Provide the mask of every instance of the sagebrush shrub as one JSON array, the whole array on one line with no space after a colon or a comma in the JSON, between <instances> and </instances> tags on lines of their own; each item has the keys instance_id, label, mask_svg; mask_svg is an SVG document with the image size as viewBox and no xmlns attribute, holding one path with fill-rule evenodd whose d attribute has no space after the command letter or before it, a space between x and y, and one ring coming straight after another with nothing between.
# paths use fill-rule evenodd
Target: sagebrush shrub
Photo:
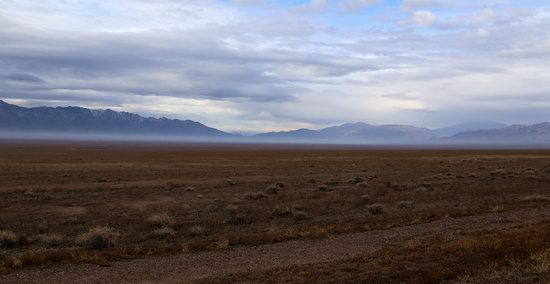
<instances>
[{"instance_id":1,"label":"sagebrush shrub","mask_svg":"<svg viewBox=\"0 0 550 284\"><path fill-rule=\"evenodd\" d=\"M117 245L120 234L115 231L109 227L100 226L93 228L77 237L77 243L81 246L86 247L90 249L100 249L109 248L113 247Z\"/></svg>"},{"instance_id":2,"label":"sagebrush shrub","mask_svg":"<svg viewBox=\"0 0 550 284\"><path fill-rule=\"evenodd\" d=\"M369 205L367 208L370 213L374 215L377 215L385 213L386 209L387 208L383 205L379 203L374 203L376 204Z\"/></svg>"},{"instance_id":3,"label":"sagebrush shrub","mask_svg":"<svg viewBox=\"0 0 550 284\"><path fill-rule=\"evenodd\" d=\"M4 230L0 230L0 248L11 248L16 246L18 241L18 238L16 234L10 231Z\"/></svg>"},{"instance_id":4,"label":"sagebrush shrub","mask_svg":"<svg viewBox=\"0 0 550 284\"><path fill-rule=\"evenodd\" d=\"M173 222L170 216L169 216L165 213L158 213L152 215L145 220L147 224L148 224L153 227L158 228L169 227L174 224L173 223Z\"/></svg>"}]
</instances>

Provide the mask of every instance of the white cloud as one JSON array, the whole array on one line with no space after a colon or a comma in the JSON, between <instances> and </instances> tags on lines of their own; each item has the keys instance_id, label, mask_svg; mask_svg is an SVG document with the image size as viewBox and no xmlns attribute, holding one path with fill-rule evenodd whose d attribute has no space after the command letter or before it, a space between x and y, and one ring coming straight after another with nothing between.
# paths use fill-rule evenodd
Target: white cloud
<instances>
[{"instance_id":1,"label":"white cloud","mask_svg":"<svg viewBox=\"0 0 550 284\"><path fill-rule=\"evenodd\" d=\"M374 5L380 3L381 0L347 0L340 2L339 6L341 10L350 11L357 11L369 6Z\"/></svg>"},{"instance_id":2,"label":"white cloud","mask_svg":"<svg viewBox=\"0 0 550 284\"><path fill-rule=\"evenodd\" d=\"M429 11L418 11L414 13L413 18L413 23L418 26L423 27L429 27L433 26L436 22L437 20L437 16L433 13Z\"/></svg>"},{"instance_id":3,"label":"white cloud","mask_svg":"<svg viewBox=\"0 0 550 284\"><path fill-rule=\"evenodd\" d=\"M440 7L451 4L452 0L447 0L446 2L441 0L403 0L402 5L402 7L415 10L418 9L422 9Z\"/></svg>"},{"instance_id":4,"label":"white cloud","mask_svg":"<svg viewBox=\"0 0 550 284\"><path fill-rule=\"evenodd\" d=\"M297 6L295 10L299 12L314 13L324 12L326 10L327 6L327 1L325 0L309 0L311 1L307 3L299 6Z\"/></svg>"}]
</instances>

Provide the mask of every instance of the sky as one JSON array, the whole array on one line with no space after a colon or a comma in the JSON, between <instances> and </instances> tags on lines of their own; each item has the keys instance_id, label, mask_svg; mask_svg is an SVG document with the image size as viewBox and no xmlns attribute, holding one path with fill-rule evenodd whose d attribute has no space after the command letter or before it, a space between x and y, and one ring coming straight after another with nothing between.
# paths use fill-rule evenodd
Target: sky
<instances>
[{"instance_id":1,"label":"sky","mask_svg":"<svg viewBox=\"0 0 550 284\"><path fill-rule=\"evenodd\" d=\"M274 0L118 0L106 1L84 0L1 0L0 8L0 99L23 106L74 106L132 112L147 116L192 119L226 131L246 133L303 128L317 128L358 121L375 124L405 124L436 128L466 121L480 120L530 124L550 120L550 1L466 0L315 0L308 1Z\"/></svg>"}]
</instances>

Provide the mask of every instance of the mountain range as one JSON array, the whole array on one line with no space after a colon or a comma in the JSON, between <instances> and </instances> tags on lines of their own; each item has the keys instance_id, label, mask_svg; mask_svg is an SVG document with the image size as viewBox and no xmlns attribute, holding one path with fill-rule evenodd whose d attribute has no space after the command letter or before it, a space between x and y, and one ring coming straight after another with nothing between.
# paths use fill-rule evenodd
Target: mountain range
<instances>
[{"instance_id":1,"label":"mountain range","mask_svg":"<svg viewBox=\"0 0 550 284\"><path fill-rule=\"evenodd\" d=\"M0 130L8 131L39 132L60 132L84 134L89 133L120 134L161 135L196 137L211 137L228 138L236 136L204 125L196 121L161 118L143 117L136 114L125 112L117 112L109 109L105 110L93 110L80 107L44 107L26 108L9 104L0 100Z\"/></svg>"},{"instance_id":2,"label":"mountain range","mask_svg":"<svg viewBox=\"0 0 550 284\"><path fill-rule=\"evenodd\" d=\"M361 122L356 123L349 123L317 130L301 129L292 131L272 132L255 135L253 138L263 140L281 140L286 142L290 140L307 141L334 142L342 141L359 142L363 141L374 142L399 141L411 141L409 142L428 141L439 138L433 131L425 128L403 125L372 125Z\"/></svg>"},{"instance_id":3,"label":"mountain range","mask_svg":"<svg viewBox=\"0 0 550 284\"><path fill-rule=\"evenodd\" d=\"M27 108L9 104L0 100L0 132L11 134L20 133L56 133L81 134L131 135L205 139L220 141L284 142L327 143L426 143L474 141L483 141L492 142L496 141L545 142L550 142L550 123L546 122L532 125L516 125L508 126L495 122L470 122L437 129L431 129L406 125L373 125L361 122L350 123L324 128L319 130L303 129L288 131L261 133L251 136L243 136L222 131L195 121L163 118L144 117L139 115L127 112L117 112L109 109L103 110L96 110L79 107L41 107Z\"/></svg>"},{"instance_id":4,"label":"mountain range","mask_svg":"<svg viewBox=\"0 0 550 284\"><path fill-rule=\"evenodd\" d=\"M497 129L503 128L509 126L502 123L491 121L470 121L466 122L433 130L436 134L442 137L451 137L461 132L470 131L486 130Z\"/></svg>"},{"instance_id":5,"label":"mountain range","mask_svg":"<svg viewBox=\"0 0 550 284\"><path fill-rule=\"evenodd\" d=\"M509 140L511 139L519 141L550 141L550 123L546 122L530 125L514 125L502 128L485 130L465 131L452 136L451 138L464 140L479 139L498 141L499 140Z\"/></svg>"}]
</instances>

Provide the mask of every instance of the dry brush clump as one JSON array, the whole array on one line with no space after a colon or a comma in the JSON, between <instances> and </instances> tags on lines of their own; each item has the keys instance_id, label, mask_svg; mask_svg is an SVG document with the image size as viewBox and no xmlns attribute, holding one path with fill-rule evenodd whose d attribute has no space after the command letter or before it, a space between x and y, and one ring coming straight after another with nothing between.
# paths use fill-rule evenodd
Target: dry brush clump
<instances>
[{"instance_id":1,"label":"dry brush clump","mask_svg":"<svg viewBox=\"0 0 550 284\"><path fill-rule=\"evenodd\" d=\"M310 215L305 211L301 210L299 211L295 211L293 214L294 219L298 221L307 220L311 219Z\"/></svg>"},{"instance_id":2,"label":"dry brush clump","mask_svg":"<svg viewBox=\"0 0 550 284\"><path fill-rule=\"evenodd\" d=\"M252 223L253 222L252 219L249 218L241 214L233 214L231 215L230 215L226 222L227 224L234 225L247 225Z\"/></svg>"},{"instance_id":3,"label":"dry brush clump","mask_svg":"<svg viewBox=\"0 0 550 284\"><path fill-rule=\"evenodd\" d=\"M43 234L37 235L34 239L34 241L45 247L50 248L60 247L66 244L67 242L66 238L63 235L59 234L53 233L51 234Z\"/></svg>"},{"instance_id":4,"label":"dry brush clump","mask_svg":"<svg viewBox=\"0 0 550 284\"><path fill-rule=\"evenodd\" d=\"M147 224L154 228L158 228L169 227L173 225L174 223L171 218L170 216L165 213L158 213L152 215L145 220Z\"/></svg>"},{"instance_id":5,"label":"dry brush clump","mask_svg":"<svg viewBox=\"0 0 550 284\"><path fill-rule=\"evenodd\" d=\"M271 215L275 217L287 217L292 215L292 211L288 207L280 205L279 205L275 207Z\"/></svg>"},{"instance_id":6,"label":"dry brush clump","mask_svg":"<svg viewBox=\"0 0 550 284\"><path fill-rule=\"evenodd\" d=\"M378 215L382 214L386 212L386 208L383 204L377 203L373 204L372 204L368 206L367 205L367 210L373 215Z\"/></svg>"},{"instance_id":7,"label":"dry brush clump","mask_svg":"<svg viewBox=\"0 0 550 284\"><path fill-rule=\"evenodd\" d=\"M5 230L0 230L0 249L4 248L12 248L16 246L18 242L18 236L13 232Z\"/></svg>"},{"instance_id":8,"label":"dry brush clump","mask_svg":"<svg viewBox=\"0 0 550 284\"><path fill-rule=\"evenodd\" d=\"M423 186L420 186L416 188L415 191L416 192L420 192L418 193L424 192L428 192L432 190L431 188Z\"/></svg>"},{"instance_id":9,"label":"dry brush clump","mask_svg":"<svg viewBox=\"0 0 550 284\"><path fill-rule=\"evenodd\" d=\"M533 253L530 257L531 265L528 266L529 272L536 274L546 274L550 273L550 248L546 248L546 249Z\"/></svg>"},{"instance_id":10,"label":"dry brush clump","mask_svg":"<svg viewBox=\"0 0 550 284\"><path fill-rule=\"evenodd\" d=\"M230 243L229 239L225 238L220 238L214 242L210 247L210 249L217 250L223 250L228 248L230 244Z\"/></svg>"},{"instance_id":11,"label":"dry brush clump","mask_svg":"<svg viewBox=\"0 0 550 284\"><path fill-rule=\"evenodd\" d=\"M505 208L504 205L500 204L498 204L490 206L489 211L495 213L503 212Z\"/></svg>"},{"instance_id":12,"label":"dry brush clump","mask_svg":"<svg viewBox=\"0 0 550 284\"><path fill-rule=\"evenodd\" d=\"M280 190L280 188L277 184L273 184L267 187L265 192L268 194L270 194L277 195Z\"/></svg>"},{"instance_id":13,"label":"dry brush clump","mask_svg":"<svg viewBox=\"0 0 550 284\"><path fill-rule=\"evenodd\" d=\"M149 234L149 237L152 239L164 239L173 238L178 233L173 229L168 227L164 227L162 228L156 229Z\"/></svg>"},{"instance_id":14,"label":"dry brush clump","mask_svg":"<svg viewBox=\"0 0 550 284\"><path fill-rule=\"evenodd\" d=\"M245 199L252 200L258 200L269 197L264 193L262 192L249 192L245 193Z\"/></svg>"},{"instance_id":15,"label":"dry brush clump","mask_svg":"<svg viewBox=\"0 0 550 284\"><path fill-rule=\"evenodd\" d=\"M228 214L233 215L240 213L241 210L240 209L237 205L234 204L230 204L225 206L225 210L226 210Z\"/></svg>"},{"instance_id":16,"label":"dry brush clump","mask_svg":"<svg viewBox=\"0 0 550 284\"><path fill-rule=\"evenodd\" d=\"M364 179L359 177L354 177L356 178L352 178L346 181L347 184L356 184L360 183L364 181Z\"/></svg>"},{"instance_id":17,"label":"dry brush clump","mask_svg":"<svg viewBox=\"0 0 550 284\"><path fill-rule=\"evenodd\" d=\"M251 224L252 220L244 215L241 211L240 208L235 205L227 205L226 209L228 213L229 217L226 221L227 224L234 225L244 225Z\"/></svg>"},{"instance_id":18,"label":"dry brush clump","mask_svg":"<svg viewBox=\"0 0 550 284\"><path fill-rule=\"evenodd\" d=\"M120 237L120 234L110 227L99 226L93 228L77 237L77 244L83 247L90 249L101 249L110 248L116 246Z\"/></svg>"},{"instance_id":19,"label":"dry brush clump","mask_svg":"<svg viewBox=\"0 0 550 284\"><path fill-rule=\"evenodd\" d=\"M288 187L286 186L288 185L283 182L276 182L273 184L280 188L283 188Z\"/></svg>"},{"instance_id":20,"label":"dry brush clump","mask_svg":"<svg viewBox=\"0 0 550 284\"><path fill-rule=\"evenodd\" d=\"M322 184L317 187L319 191L328 192L326 191L330 191L333 189L329 188L326 184Z\"/></svg>"},{"instance_id":21,"label":"dry brush clump","mask_svg":"<svg viewBox=\"0 0 550 284\"><path fill-rule=\"evenodd\" d=\"M355 207L361 207L368 204L372 199L369 194L363 194L354 203Z\"/></svg>"},{"instance_id":22,"label":"dry brush clump","mask_svg":"<svg viewBox=\"0 0 550 284\"><path fill-rule=\"evenodd\" d=\"M396 207L399 209L408 209L413 207L413 202L411 201L402 201L398 202Z\"/></svg>"},{"instance_id":23,"label":"dry brush clump","mask_svg":"<svg viewBox=\"0 0 550 284\"><path fill-rule=\"evenodd\" d=\"M491 176L503 176L507 174L508 172L506 170L502 169L497 169L490 173Z\"/></svg>"}]
</instances>

